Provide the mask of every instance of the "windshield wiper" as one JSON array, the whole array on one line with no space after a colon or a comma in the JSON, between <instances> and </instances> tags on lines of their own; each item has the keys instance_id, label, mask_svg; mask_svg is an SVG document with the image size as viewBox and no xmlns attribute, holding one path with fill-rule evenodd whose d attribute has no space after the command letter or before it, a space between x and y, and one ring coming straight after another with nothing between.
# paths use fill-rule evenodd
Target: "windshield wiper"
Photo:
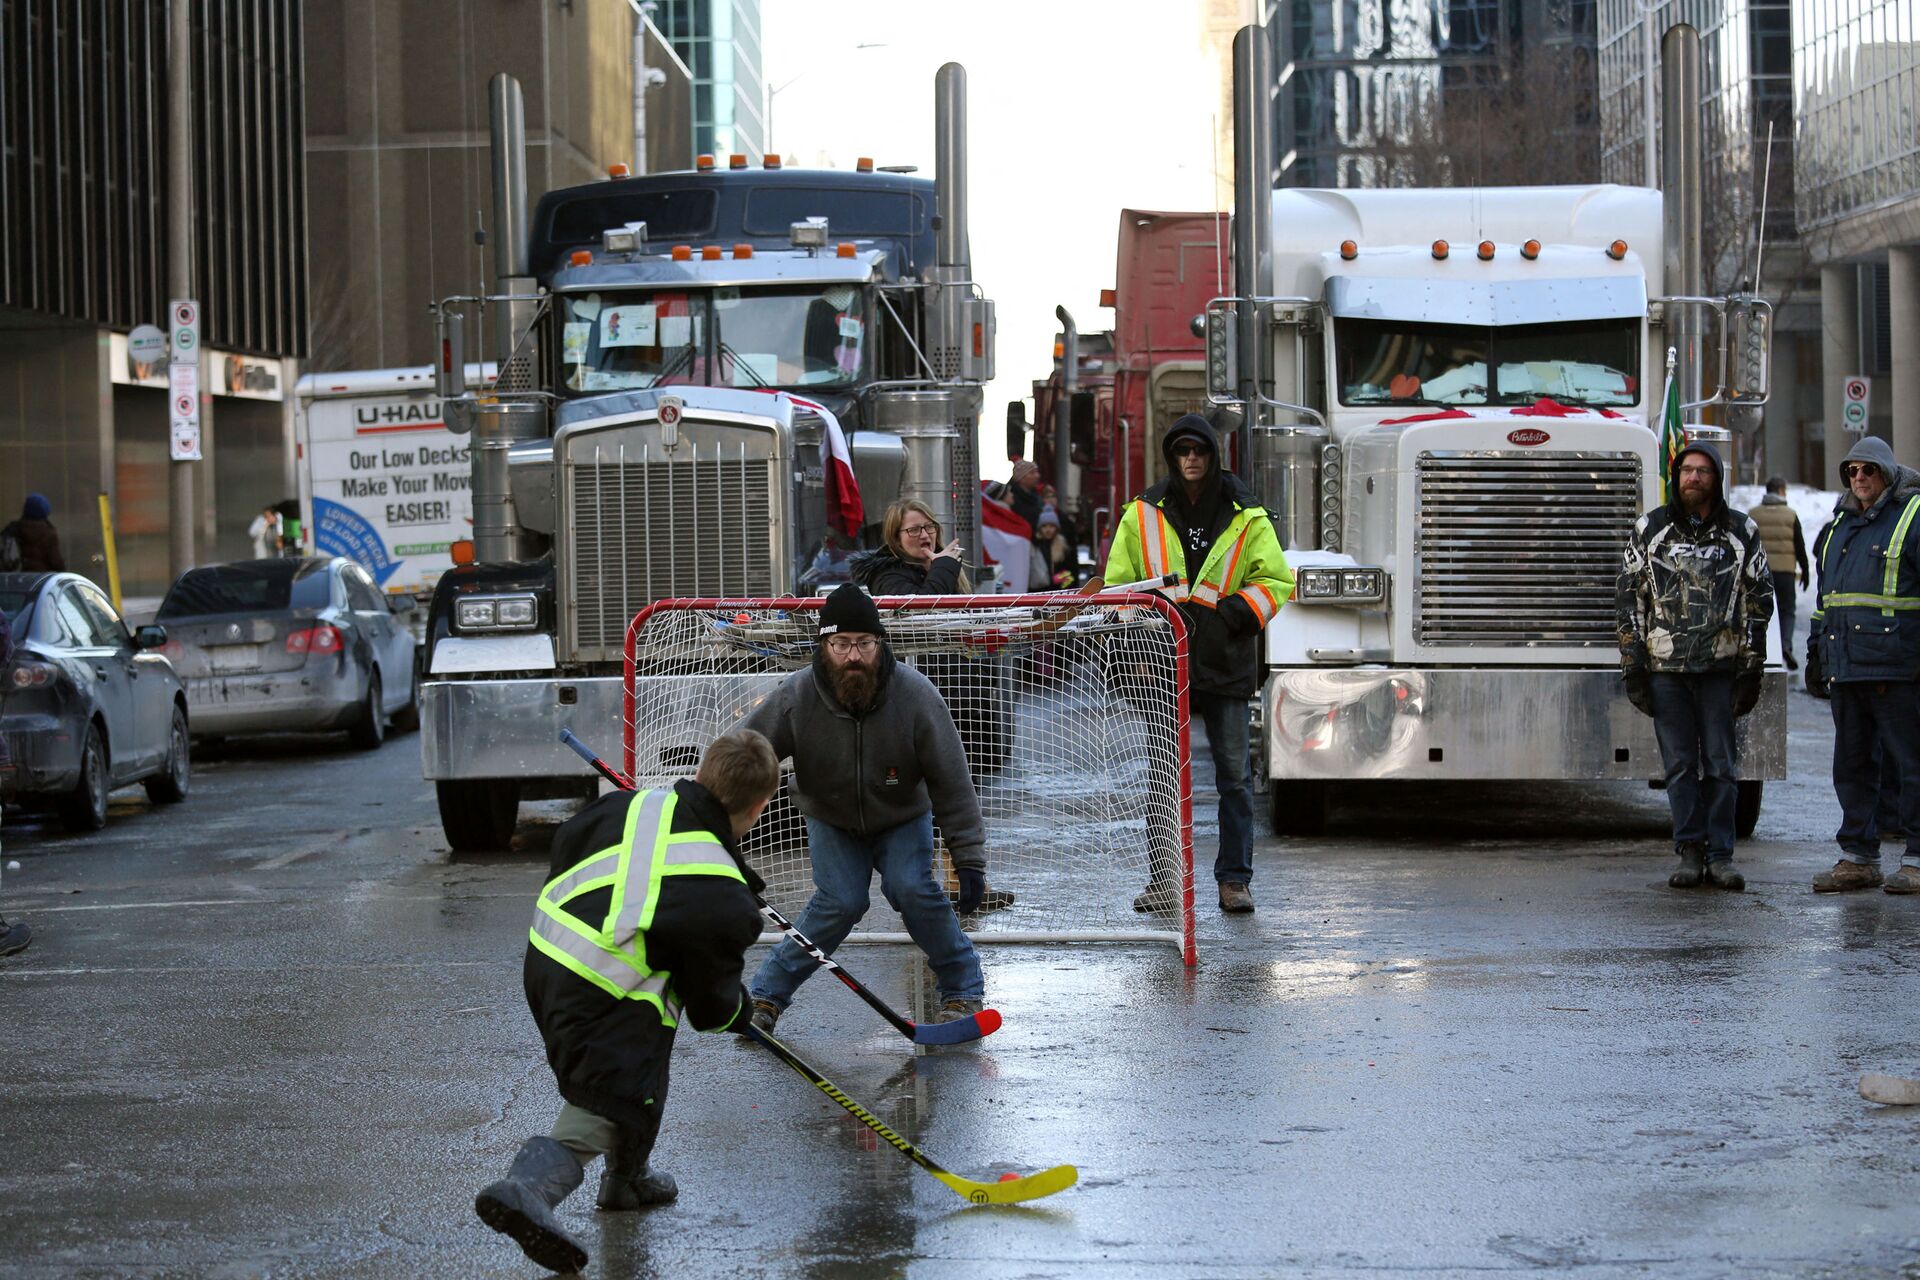
<instances>
[{"instance_id":1,"label":"windshield wiper","mask_svg":"<svg viewBox=\"0 0 1920 1280\"><path fill-rule=\"evenodd\" d=\"M760 377L729 344L722 341L718 343L719 353L732 358L733 368L736 372L743 371L752 379L754 387L765 388L773 385Z\"/></svg>"},{"instance_id":2,"label":"windshield wiper","mask_svg":"<svg viewBox=\"0 0 1920 1280\"><path fill-rule=\"evenodd\" d=\"M652 382L646 385L653 387L662 385L667 378L679 372L681 368L691 364L695 347L689 344L678 351L653 377Z\"/></svg>"}]
</instances>

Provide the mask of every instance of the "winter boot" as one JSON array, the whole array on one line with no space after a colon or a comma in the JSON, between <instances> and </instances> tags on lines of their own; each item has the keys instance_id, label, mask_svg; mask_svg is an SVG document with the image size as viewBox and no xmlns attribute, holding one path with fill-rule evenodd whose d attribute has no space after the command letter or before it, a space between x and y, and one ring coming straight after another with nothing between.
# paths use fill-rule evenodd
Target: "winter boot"
<instances>
[{"instance_id":1,"label":"winter boot","mask_svg":"<svg viewBox=\"0 0 1920 1280\"><path fill-rule=\"evenodd\" d=\"M1676 853L1681 861L1680 867L1669 876L1669 886L1676 888L1694 888L1701 885L1705 871L1705 854L1704 845L1698 842L1686 842L1676 846Z\"/></svg>"},{"instance_id":2,"label":"winter boot","mask_svg":"<svg viewBox=\"0 0 1920 1280\"><path fill-rule=\"evenodd\" d=\"M509 1235L532 1261L554 1272L567 1273L581 1270L590 1259L586 1250L567 1234L552 1210L583 1182L584 1171L580 1162L567 1148L550 1137L529 1138L514 1157L506 1178L485 1188L476 1198L475 1211L484 1223L496 1231Z\"/></svg>"},{"instance_id":3,"label":"winter boot","mask_svg":"<svg viewBox=\"0 0 1920 1280\"><path fill-rule=\"evenodd\" d=\"M33 934L32 929L26 923L17 921L10 924L0 919L0 956L12 955L24 950L30 945Z\"/></svg>"},{"instance_id":4,"label":"winter boot","mask_svg":"<svg viewBox=\"0 0 1920 1280\"><path fill-rule=\"evenodd\" d=\"M648 1161L658 1133L660 1118L659 1107L649 1107L648 1112L651 1123L644 1128L621 1127L614 1149L607 1154L596 1201L597 1209L611 1211L627 1211L670 1203L677 1198L677 1184L670 1175L650 1170Z\"/></svg>"},{"instance_id":5,"label":"winter boot","mask_svg":"<svg viewBox=\"0 0 1920 1280\"><path fill-rule=\"evenodd\" d=\"M983 1000L971 999L949 998L944 1001L942 1007L933 1015L931 1022L943 1023L956 1021L971 1017L983 1011L985 1007Z\"/></svg>"},{"instance_id":6,"label":"winter boot","mask_svg":"<svg viewBox=\"0 0 1920 1280\"><path fill-rule=\"evenodd\" d=\"M1250 913L1255 910L1255 904L1247 884L1227 882L1219 885L1219 908L1226 913L1239 914Z\"/></svg>"},{"instance_id":7,"label":"winter boot","mask_svg":"<svg viewBox=\"0 0 1920 1280\"><path fill-rule=\"evenodd\" d=\"M1908 863L1903 865L1894 873L1886 877L1882 886L1885 893L1892 894L1909 894L1920 893L1920 865Z\"/></svg>"},{"instance_id":8,"label":"winter boot","mask_svg":"<svg viewBox=\"0 0 1920 1280\"><path fill-rule=\"evenodd\" d=\"M752 1002L750 1021L753 1028L765 1033L772 1033L782 1010L770 1000L755 998Z\"/></svg>"},{"instance_id":9,"label":"winter boot","mask_svg":"<svg viewBox=\"0 0 1920 1280\"><path fill-rule=\"evenodd\" d=\"M1843 892L1882 886L1883 881L1882 874L1877 864L1859 863L1841 859L1829 870L1817 874L1813 877L1812 886L1815 892Z\"/></svg>"},{"instance_id":10,"label":"winter boot","mask_svg":"<svg viewBox=\"0 0 1920 1280\"><path fill-rule=\"evenodd\" d=\"M1133 910L1140 913L1166 913L1179 908L1179 895L1171 884L1155 880L1133 899Z\"/></svg>"},{"instance_id":11,"label":"winter boot","mask_svg":"<svg viewBox=\"0 0 1920 1280\"><path fill-rule=\"evenodd\" d=\"M1742 892L1745 886L1744 876L1733 864L1730 858L1711 861L1705 865L1705 878L1714 886L1732 892Z\"/></svg>"}]
</instances>

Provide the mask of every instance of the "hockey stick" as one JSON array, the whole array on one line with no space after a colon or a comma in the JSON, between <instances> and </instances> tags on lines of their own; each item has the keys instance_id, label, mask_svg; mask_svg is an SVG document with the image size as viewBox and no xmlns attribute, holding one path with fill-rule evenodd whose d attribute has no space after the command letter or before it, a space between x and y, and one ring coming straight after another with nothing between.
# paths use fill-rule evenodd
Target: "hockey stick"
<instances>
[{"instance_id":1,"label":"hockey stick","mask_svg":"<svg viewBox=\"0 0 1920 1280\"><path fill-rule=\"evenodd\" d=\"M1079 1173L1073 1165L1062 1165L1023 1177L1009 1173L996 1182L978 1182L949 1172L901 1137L774 1037L748 1023L744 1034L763 1046L904 1155L972 1204L1006 1204L1043 1198L1075 1185Z\"/></svg>"},{"instance_id":2,"label":"hockey stick","mask_svg":"<svg viewBox=\"0 0 1920 1280\"><path fill-rule=\"evenodd\" d=\"M979 1040L997 1030L1002 1024L1001 1014L991 1008L951 1021L936 1023L915 1023L903 1017L833 960L784 917L757 895L755 900L762 916L797 944L877 1012L902 1035L919 1045L951 1045ZM562 729L561 741L587 761L602 776L622 790L635 790L632 782L619 774L567 729Z\"/></svg>"}]
</instances>

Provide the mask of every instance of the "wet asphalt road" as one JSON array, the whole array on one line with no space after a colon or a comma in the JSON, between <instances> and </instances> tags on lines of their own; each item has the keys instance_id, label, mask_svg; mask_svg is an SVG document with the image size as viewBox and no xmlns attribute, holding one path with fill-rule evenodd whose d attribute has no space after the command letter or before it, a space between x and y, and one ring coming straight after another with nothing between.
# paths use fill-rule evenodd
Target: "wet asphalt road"
<instances>
[{"instance_id":1,"label":"wet asphalt road","mask_svg":"<svg viewBox=\"0 0 1920 1280\"><path fill-rule=\"evenodd\" d=\"M1832 858L1825 706L1793 695L1793 783L1771 784L1740 895L1668 891L1664 799L1639 787L1372 789L1345 795L1329 838L1260 844L1251 919L1201 909L1201 967L1187 973L1170 949L1000 947L986 954L989 994L1007 1026L982 1045L917 1058L837 984L811 983L780 1031L856 1098L952 1169L978 1178L1072 1161L1081 1185L1033 1207L969 1208L764 1054L729 1037L683 1036L657 1164L680 1178L680 1203L639 1217L594 1215L588 1186L562 1209L596 1256L590 1275L663 1277L1213 1277L1512 1274L1920 1277L1920 1108L1878 1109L1854 1093L1863 1070L1920 1075L1920 901L1873 894L1815 897L1806 880ZM519 952L557 806L524 822L520 855L450 862L410 736L365 756L327 738L272 740L200 762L188 804L150 811L137 788L121 795L107 830L82 839L7 819L5 910L35 924L33 949L0 963L0 1276L534 1276L541 1272L471 1217L471 1198L557 1105L519 989ZM889 998L906 1003L917 980L905 949L861 946L842 957Z\"/></svg>"}]
</instances>

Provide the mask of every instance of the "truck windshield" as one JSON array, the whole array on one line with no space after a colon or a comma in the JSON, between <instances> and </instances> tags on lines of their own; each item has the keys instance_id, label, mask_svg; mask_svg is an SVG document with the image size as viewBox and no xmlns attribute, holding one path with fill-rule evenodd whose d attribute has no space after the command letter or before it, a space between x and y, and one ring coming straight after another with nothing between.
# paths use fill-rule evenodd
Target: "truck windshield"
<instances>
[{"instance_id":1,"label":"truck windshield","mask_svg":"<svg viewBox=\"0 0 1920 1280\"><path fill-rule=\"evenodd\" d=\"M1342 405L1402 404L1443 406L1525 404L1545 397L1567 404L1600 407L1630 406L1638 402L1639 325L1636 319L1622 318L1527 326L1491 327L1337 318L1335 349Z\"/></svg>"},{"instance_id":2,"label":"truck windshield","mask_svg":"<svg viewBox=\"0 0 1920 1280\"><path fill-rule=\"evenodd\" d=\"M690 384L744 387L828 387L852 384L859 374L866 321L860 289L849 284L825 287L740 288L565 296L562 324L563 381L575 393Z\"/></svg>"}]
</instances>

